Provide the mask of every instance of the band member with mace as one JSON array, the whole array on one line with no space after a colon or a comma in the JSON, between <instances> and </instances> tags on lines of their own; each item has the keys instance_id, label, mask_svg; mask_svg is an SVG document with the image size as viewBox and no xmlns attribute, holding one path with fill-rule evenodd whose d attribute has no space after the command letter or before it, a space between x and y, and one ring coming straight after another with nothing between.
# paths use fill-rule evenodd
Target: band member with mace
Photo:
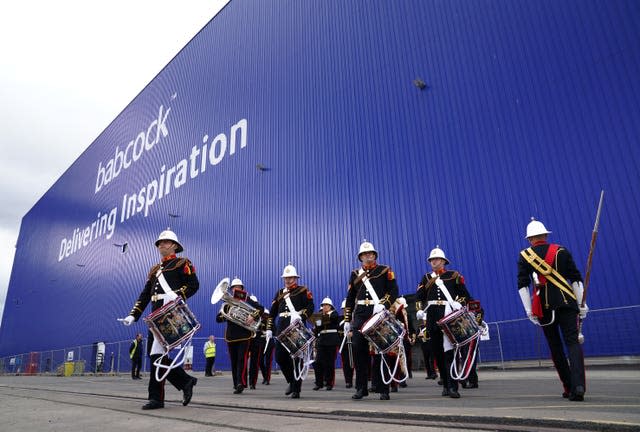
<instances>
[{"instance_id":1,"label":"band member with mace","mask_svg":"<svg viewBox=\"0 0 640 432\"><path fill-rule=\"evenodd\" d=\"M430 336L431 349L436 361L443 385L442 396L448 396L452 398L460 398L458 382L450 376L450 368L454 360L454 348L450 340L446 337L438 324L439 320L453 312L462 308L468 301L473 300L466 287L464 278L459 272L445 269L449 262L442 249L436 246L430 253L428 258L432 271L425 274L417 288L416 299L416 306L417 310L416 317L419 321L426 319L426 330Z\"/></svg>"},{"instance_id":2,"label":"band member with mace","mask_svg":"<svg viewBox=\"0 0 640 432\"><path fill-rule=\"evenodd\" d=\"M216 322L221 323L226 321L225 340L227 343L231 366L234 394L240 394L248 387L247 380L247 376L249 349L250 340L257 334L245 325L241 325L228 318L233 313L235 306L225 303L216 317ZM245 318L241 318L249 325L257 321L262 314L264 308L258 303L249 298L247 293L241 280L236 277L231 281L230 286L234 300L239 303L244 302L253 307L253 314L248 314Z\"/></svg>"},{"instance_id":3,"label":"band member with mace","mask_svg":"<svg viewBox=\"0 0 640 432\"><path fill-rule=\"evenodd\" d=\"M526 314L533 323L541 326L548 344L554 364L564 388L563 397L573 401L584 401L585 381L583 352L578 339L578 317L585 318L588 311L587 305L581 306L584 290L582 278L569 251L563 246L547 242L549 232L541 221L533 220L526 227L526 238L532 246L521 251L518 263L518 282L519 292ZM533 283L533 301L530 296L529 286ZM563 345L563 339L569 355L567 360Z\"/></svg>"},{"instance_id":4,"label":"band member with mace","mask_svg":"<svg viewBox=\"0 0 640 432\"><path fill-rule=\"evenodd\" d=\"M184 300L194 295L199 290L199 282L195 272L195 268L188 258L177 257L177 254L183 251L183 247L179 242L175 233L169 229L161 232L155 244L161 257L161 262L152 267L148 274L147 281L143 289L128 316L122 320L123 324L128 326L139 319L146 307L151 302L153 312L180 296ZM170 365L171 361L165 353L164 347L155 339L150 331L148 335L147 351L151 360L150 379L148 387L148 403L143 406L143 410L163 408L165 396L164 388L165 380L157 381L155 361L162 358L162 365ZM197 382L196 378L187 374L182 367L175 367L170 369L166 379L177 389L183 392L182 405L187 406L191 400L193 389Z\"/></svg>"},{"instance_id":5,"label":"band member with mace","mask_svg":"<svg viewBox=\"0 0 640 432\"><path fill-rule=\"evenodd\" d=\"M275 327L277 336L290 326L295 320L301 320L303 324L314 311L314 305L312 293L306 286L298 285L299 276L294 265L288 264L283 270L281 277L284 282L284 287L278 290L272 302L267 327L267 339L271 339ZM282 344L278 343L276 347L276 360L282 371L288 385L285 395L289 395L295 399L300 398L301 386L303 380L300 376L296 379L295 371L300 371L308 369L308 365L301 365L306 360L298 357L294 359Z\"/></svg>"},{"instance_id":6,"label":"band member with mace","mask_svg":"<svg viewBox=\"0 0 640 432\"><path fill-rule=\"evenodd\" d=\"M393 270L388 266L377 263L378 253L371 242L365 241L360 245L358 256L361 266L351 272L346 299L344 333L351 332L356 376L356 392L351 398L355 400L359 400L368 395L367 384L371 366L369 343L360 331L365 322L375 314L389 308L394 302L398 295L398 287ZM382 354L374 354L373 377L372 381L378 383L377 388L381 400L389 400L389 385L382 380L380 365Z\"/></svg>"}]
</instances>

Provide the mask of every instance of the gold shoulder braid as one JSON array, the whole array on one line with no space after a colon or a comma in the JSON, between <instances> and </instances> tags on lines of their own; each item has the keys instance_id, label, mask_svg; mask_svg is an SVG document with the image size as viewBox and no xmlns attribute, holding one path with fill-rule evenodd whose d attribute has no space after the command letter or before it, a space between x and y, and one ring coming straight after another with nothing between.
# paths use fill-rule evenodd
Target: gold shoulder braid
<instances>
[{"instance_id":1,"label":"gold shoulder braid","mask_svg":"<svg viewBox=\"0 0 640 432\"><path fill-rule=\"evenodd\" d=\"M536 253L532 248L529 248L524 250L520 253L523 258L538 272L542 275L553 285L568 295L575 301L576 297L571 287L562 275L539 256Z\"/></svg>"}]
</instances>

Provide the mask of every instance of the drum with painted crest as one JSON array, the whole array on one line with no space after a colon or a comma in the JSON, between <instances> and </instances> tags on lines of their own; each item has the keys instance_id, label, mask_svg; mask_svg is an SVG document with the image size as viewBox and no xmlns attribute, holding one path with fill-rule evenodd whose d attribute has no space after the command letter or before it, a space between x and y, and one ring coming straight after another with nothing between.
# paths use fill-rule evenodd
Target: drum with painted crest
<instances>
[{"instance_id":1,"label":"drum with painted crest","mask_svg":"<svg viewBox=\"0 0 640 432\"><path fill-rule=\"evenodd\" d=\"M406 332L404 327L401 322L396 319L394 315L386 309L374 315L365 322L360 330L363 335L374 347L380 353L387 353L401 343Z\"/></svg>"},{"instance_id":2,"label":"drum with painted crest","mask_svg":"<svg viewBox=\"0 0 640 432\"><path fill-rule=\"evenodd\" d=\"M297 319L275 337L289 353L292 358L301 357L305 354L306 349L309 348L315 339L315 337L311 331L305 326L303 320Z\"/></svg>"},{"instance_id":3,"label":"drum with painted crest","mask_svg":"<svg viewBox=\"0 0 640 432\"><path fill-rule=\"evenodd\" d=\"M454 346L463 346L480 336L481 330L476 321L474 315L465 307L464 307L442 318L437 323Z\"/></svg>"},{"instance_id":4,"label":"drum with painted crest","mask_svg":"<svg viewBox=\"0 0 640 432\"><path fill-rule=\"evenodd\" d=\"M144 318L144 322L147 324L155 339L168 351L183 343L191 339L195 333L201 326L197 319L187 305L180 297L163 306Z\"/></svg>"}]
</instances>

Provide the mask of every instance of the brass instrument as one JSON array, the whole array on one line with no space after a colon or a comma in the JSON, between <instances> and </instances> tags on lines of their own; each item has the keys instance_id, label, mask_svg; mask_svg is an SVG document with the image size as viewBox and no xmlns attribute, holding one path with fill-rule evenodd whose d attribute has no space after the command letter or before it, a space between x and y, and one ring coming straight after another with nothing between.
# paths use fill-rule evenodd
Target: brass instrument
<instances>
[{"instance_id":1,"label":"brass instrument","mask_svg":"<svg viewBox=\"0 0 640 432\"><path fill-rule=\"evenodd\" d=\"M223 278L216 287L211 298L211 304L215 304L222 300L226 303L221 308L220 312L224 318L246 329L251 331L255 334L259 329L261 323L261 319L259 310L247 303L236 299L228 293L229 286L230 282L230 278Z\"/></svg>"}]
</instances>

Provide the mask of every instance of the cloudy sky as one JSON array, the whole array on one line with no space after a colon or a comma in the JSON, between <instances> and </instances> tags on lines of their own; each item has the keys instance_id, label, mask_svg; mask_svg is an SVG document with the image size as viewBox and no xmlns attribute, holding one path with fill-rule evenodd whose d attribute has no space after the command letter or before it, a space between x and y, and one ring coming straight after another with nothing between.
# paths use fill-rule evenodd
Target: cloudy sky
<instances>
[{"instance_id":1,"label":"cloudy sky","mask_svg":"<svg viewBox=\"0 0 640 432\"><path fill-rule=\"evenodd\" d=\"M124 108L207 22L226 4L229 0L120 0L98 1L62 0L22 0L18 2L3 2L0 7L0 170L2 177L0 184L0 252L4 258L0 262L0 319L4 306L21 219L64 172Z\"/></svg>"}]
</instances>

